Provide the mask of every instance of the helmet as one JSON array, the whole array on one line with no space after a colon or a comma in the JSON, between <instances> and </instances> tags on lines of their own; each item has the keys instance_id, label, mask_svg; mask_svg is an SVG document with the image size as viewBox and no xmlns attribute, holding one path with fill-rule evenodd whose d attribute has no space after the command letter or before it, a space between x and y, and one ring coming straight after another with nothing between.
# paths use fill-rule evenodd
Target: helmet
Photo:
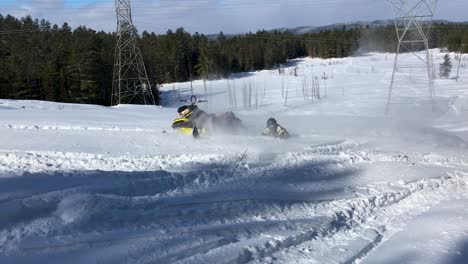
<instances>
[{"instance_id":1,"label":"helmet","mask_svg":"<svg viewBox=\"0 0 468 264\"><path fill-rule=\"evenodd\" d=\"M189 109L189 107L185 105L180 107L179 107L177 111L179 114L186 110L187 109Z\"/></svg>"},{"instance_id":2,"label":"helmet","mask_svg":"<svg viewBox=\"0 0 468 264\"><path fill-rule=\"evenodd\" d=\"M267 121L267 126L277 126L277 122L276 119L273 118L269 118Z\"/></svg>"}]
</instances>

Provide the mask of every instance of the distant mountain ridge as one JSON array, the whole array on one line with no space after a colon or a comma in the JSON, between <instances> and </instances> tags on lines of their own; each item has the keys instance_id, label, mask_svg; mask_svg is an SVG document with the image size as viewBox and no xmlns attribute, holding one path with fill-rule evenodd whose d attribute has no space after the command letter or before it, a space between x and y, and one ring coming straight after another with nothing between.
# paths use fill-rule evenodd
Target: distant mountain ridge
<instances>
[{"instance_id":1,"label":"distant mountain ridge","mask_svg":"<svg viewBox=\"0 0 468 264\"><path fill-rule=\"evenodd\" d=\"M266 30L269 32L289 32L293 34L299 35L313 33L317 33L321 31L325 31L344 28L351 29L361 28L367 26L371 28L376 27L392 25L394 24L394 19L383 19L385 20L364 21L360 21L345 23L338 23L321 26L304 26L288 28L281 28ZM433 20L432 23L439 24L459 24L468 25L468 21L459 22L455 22L446 20ZM247 34L248 33L239 33L237 34L224 34L226 38L240 36ZM210 39L216 39L218 36L218 34L210 34L206 36Z\"/></svg>"},{"instance_id":2,"label":"distant mountain ridge","mask_svg":"<svg viewBox=\"0 0 468 264\"><path fill-rule=\"evenodd\" d=\"M359 21L347 23L338 23L322 26L303 26L291 28L281 28L269 30L269 31L274 32L274 31L285 32L287 31L298 35L312 33L316 33L322 31L338 29L345 27L348 29L352 29L364 27L364 26L375 27L393 25L395 20L391 19L385 19L387 20L363 21ZM462 22L456 22L445 20L433 20L432 23L441 24L463 24L468 25L468 21Z\"/></svg>"}]
</instances>

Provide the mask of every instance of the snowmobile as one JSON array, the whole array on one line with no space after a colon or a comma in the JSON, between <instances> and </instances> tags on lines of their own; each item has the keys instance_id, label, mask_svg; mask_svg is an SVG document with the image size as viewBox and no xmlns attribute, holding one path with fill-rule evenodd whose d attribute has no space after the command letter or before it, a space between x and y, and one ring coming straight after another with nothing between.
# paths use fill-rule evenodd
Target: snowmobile
<instances>
[{"instance_id":1,"label":"snowmobile","mask_svg":"<svg viewBox=\"0 0 468 264\"><path fill-rule=\"evenodd\" d=\"M219 132L223 133L234 134L241 132L244 128L240 119L236 117L234 113L230 112L226 112L221 114L209 114L199 108L197 103L206 102L206 101L197 100L194 95L190 100L190 105L184 105L178 108L179 117L172 122L172 128L183 134L192 135L197 138L201 135L205 135Z\"/></svg>"}]
</instances>

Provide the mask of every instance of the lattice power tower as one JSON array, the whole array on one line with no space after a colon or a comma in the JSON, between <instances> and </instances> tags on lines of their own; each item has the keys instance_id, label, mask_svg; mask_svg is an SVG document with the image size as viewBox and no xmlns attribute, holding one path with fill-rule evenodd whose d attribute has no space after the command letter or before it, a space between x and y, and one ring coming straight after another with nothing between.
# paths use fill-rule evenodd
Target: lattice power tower
<instances>
[{"instance_id":1,"label":"lattice power tower","mask_svg":"<svg viewBox=\"0 0 468 264\"><path fill-rule=\"evenodd\" d=\"M432 60L429 48L429 42L430 30L434 13L439 0L387 0L392 4L395 15L395 24L398 40L398 46L396 54L386 109L386 114L389 113L393 90L395 82L395 76L399 69L408 68L423 68L427 69L429 94L432 100L434 95L433 82L432 84L433 77ZM418 63L408 61L409 58L417 58ZM423 51L425 54L421 55Z\"/></svg>"},{"instance_id":2,"label":"lattice power tower","mask_svg":"<svg viewBox=\"0 0 468 264\"><path fill-rule=\"evenodd\" d=\"M131 0L115 0L117 19L117 39L115 51L115 57L113 79L112 94L111 105L124 104L151 104L156 104L151 85L149 81L141 52L136 43L137 37L137 31L132 21L131 8Z\"/></svg>"}]
</instances>

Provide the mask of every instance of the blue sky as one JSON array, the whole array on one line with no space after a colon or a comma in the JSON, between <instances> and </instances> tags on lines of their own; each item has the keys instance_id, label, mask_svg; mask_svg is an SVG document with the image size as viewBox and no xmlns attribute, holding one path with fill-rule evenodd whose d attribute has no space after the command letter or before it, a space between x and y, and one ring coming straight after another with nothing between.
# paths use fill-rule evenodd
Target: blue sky
<instances>
[{"instance_id":1,"label":"blue sky","mask_svg":"<svg viewBox=\"0 0 468 264\"><path fill-rule=\"evenodd\" d=\"M317 26L343 22L366 21L391 18L393 14L389 5L386 0L132 0L134 22L140 31L145 30L163 33L170 29L183 27L190 32L215 33L222 31L226 33L236 33L285 27L308 26ZM100 30L111 31L115 30L115 17L114 0L0 0L0 13L21 16L29 14L37 18L45 18L54 23L60 24L66 21L73 27L84 25ZM439 7L436 14L436 19L445 19L455 21L468 21L468 0L440 0Z\"/></svg>"}]
</instances>

